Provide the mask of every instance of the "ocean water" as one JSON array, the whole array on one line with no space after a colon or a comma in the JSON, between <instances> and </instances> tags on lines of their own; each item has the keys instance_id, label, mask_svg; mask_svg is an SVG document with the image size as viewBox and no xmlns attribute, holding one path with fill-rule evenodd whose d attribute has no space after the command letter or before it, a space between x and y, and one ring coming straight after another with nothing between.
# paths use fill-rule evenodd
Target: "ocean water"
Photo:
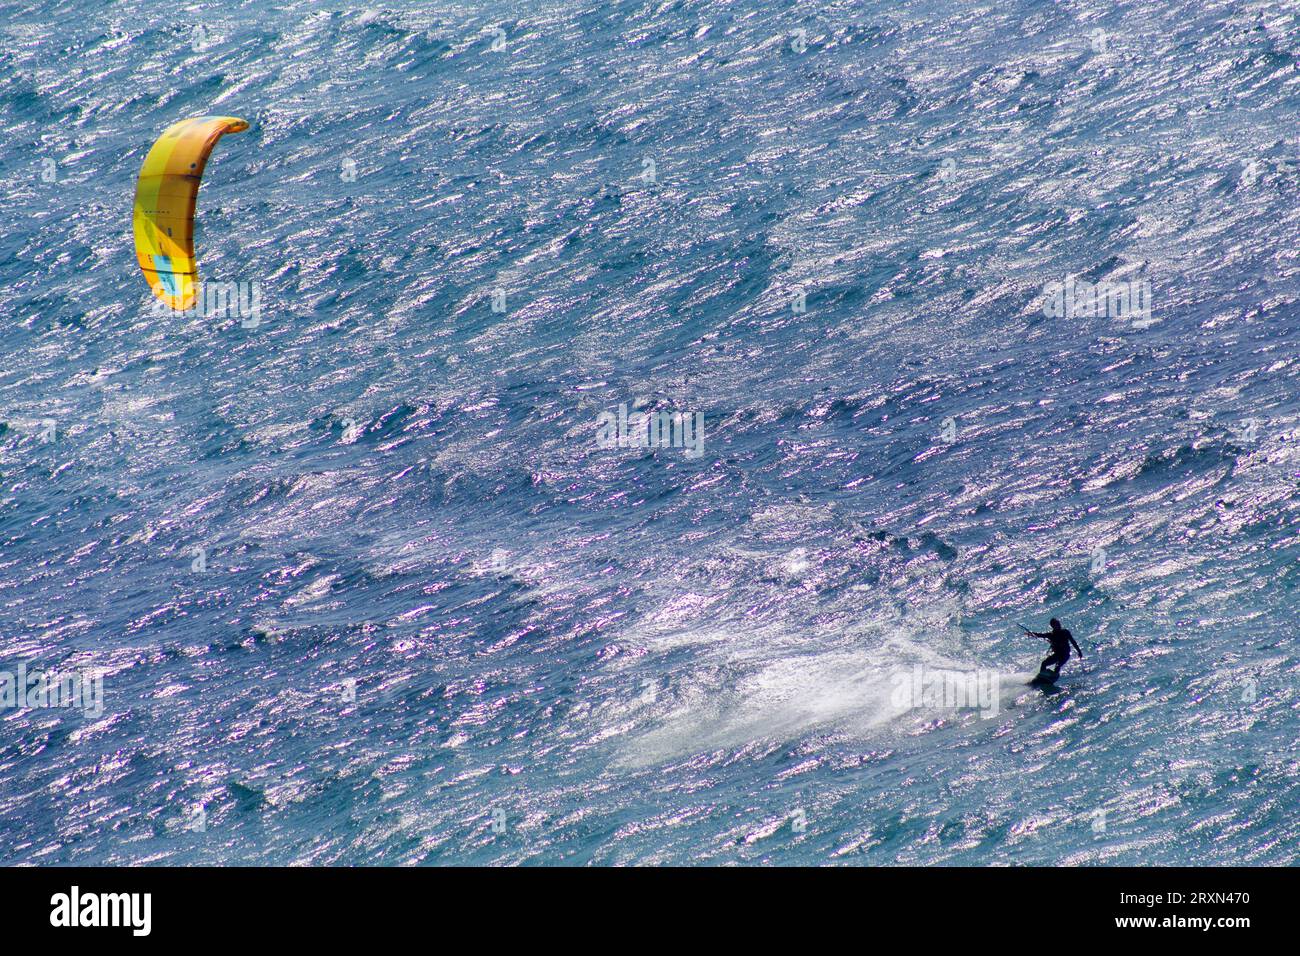
<instances>
[{"instance_id":1,"label":"ocean water","mask_svg":"<svg viewBox=\"0 0 1300 956\"><path fill-rule=\"evenodd\" d=\"M1294 632L1299 578L1300 12L1281 2L790 2L706 0L405 4L347 10L325 4L65 2L0 4L0 330L0 670L101 675L103 708L6 705L0 711L0 862L8 864L1293 864L1300 861L1300 661ZM150 144L173 121L205 113L243 116L252 128L219 142L198 200L198 259L205 280L256 283L260 317L159 315L132 255L134 180ZM622 408L703 416L699 447L601 447L599 416ZM1024 685L1046 648L1015 629L1056 615L1083 645L1051 695ZM994 688L984 707L946 707L901 696L899 679L971 672ZM1044 308L1066 278L1132 291L1144 311Z\"/></svg>"}]
</instances>

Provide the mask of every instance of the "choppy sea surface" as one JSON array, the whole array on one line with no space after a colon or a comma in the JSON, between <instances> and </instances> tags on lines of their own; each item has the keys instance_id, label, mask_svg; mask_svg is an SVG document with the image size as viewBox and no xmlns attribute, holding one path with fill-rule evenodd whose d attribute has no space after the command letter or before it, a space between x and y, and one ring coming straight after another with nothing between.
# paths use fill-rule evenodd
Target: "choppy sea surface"
<instances>
[{"instance_id":1,"label":"choppy sea surface","mask_svg":"<svg viewBox=\"0 0 1300 956\"><path fill-rule=\"evenodd\" d=\"M0 711L0 862L8 864L1293 864L1300 861L1300 664L1295 631L1300 553L1300 261L1300 11L1279 2L791 2L703 0L418 4L344 10L324 4L67 2L0 4L0 670L101 675L103 709L6 704ZM243 116L252 127L217 144L198 199L198 259L204 280L258 283L261 319L157 314L131 248L134 181L149 146L171 122L205 113ZM620 409L703 415L703 449L600 447L597 420ZM1050 313L1044 290L1065 281L1149 284L1149 316ZM994 707L943 707L901 699L899 676L953 672L996 677ZM1051 695L1023 685L1046 648L1015 629L1060 617L1084 647Z\"/></svg>"}]
</instances>

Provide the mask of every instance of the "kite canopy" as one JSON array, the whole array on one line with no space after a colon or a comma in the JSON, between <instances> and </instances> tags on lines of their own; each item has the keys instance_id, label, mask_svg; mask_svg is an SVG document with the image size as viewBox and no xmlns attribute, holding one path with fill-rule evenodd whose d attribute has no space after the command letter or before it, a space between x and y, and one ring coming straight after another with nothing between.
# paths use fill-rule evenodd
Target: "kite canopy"
<instances>
[{"instance_id":1,"label":"kite canopy","mask_svg":"<svg viewBox=\"0 0 1300 956\"><path fill-rule=\"evenodd\" d=\"M133 219L135 249L138 262L154 294L175 310L188 310L195 304L197 271L193 248L194 220L198 188L208 157L222 135L247 130L250 125L242 119L225 116L204 116L180 121L169 127L154 144L146 157L137 182Z\"/></svg>"}]
</instances>

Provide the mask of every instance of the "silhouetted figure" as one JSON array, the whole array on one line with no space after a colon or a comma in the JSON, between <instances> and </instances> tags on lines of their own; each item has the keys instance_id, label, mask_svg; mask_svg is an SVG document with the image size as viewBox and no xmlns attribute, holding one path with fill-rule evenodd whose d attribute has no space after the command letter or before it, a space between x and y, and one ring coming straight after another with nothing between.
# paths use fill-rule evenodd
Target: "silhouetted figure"
<instances>
[{"instance_id":1,"label":"silhouetted figure","mask_svg":"<svg viewBox=\"0 0 1300 956\"><path fill-rule=\"evenodd\" d=\"M1049 623L1051 628L1049 632L1035 632L1025 629L1027 634L1049 640L1051 644L1052 654L1043 660L1040 666L1040 673L1046 672L1050 666L1055 665L1053 673L1054 678L1059 676L1061 666L1070 658L1070 648L1072 644L1081 659L1082 652L1069 630L1063 628L1058 619L1052 618Z\"/></svg>"}]
</instances>

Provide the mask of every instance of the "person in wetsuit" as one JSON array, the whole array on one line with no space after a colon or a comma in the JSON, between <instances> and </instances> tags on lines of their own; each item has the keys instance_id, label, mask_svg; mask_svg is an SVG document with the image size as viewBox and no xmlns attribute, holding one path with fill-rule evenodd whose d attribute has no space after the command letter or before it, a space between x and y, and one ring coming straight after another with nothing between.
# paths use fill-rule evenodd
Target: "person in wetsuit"
<instances>
[{"instance_id":1,"label":"person in wetsuit","mask_svg":"<svg viewBox=\"0 0 1300 956\"><path fill-rule=\"evenodd\" d=\"M1049 632L1035 632L1025 629L1027 634L1049 640L1051 644L1052 654L1042 661L1040 668L1040 673L1045 672L1050 666L1055 665L1053 673L1054 677L1059 677L1061 667L1069 658L1071 644L1082 659L1082 652L1069 630L1063 628L1058 619L1052 618L1049 623L1051 628Z\"/></svg>"}]
</instances>

